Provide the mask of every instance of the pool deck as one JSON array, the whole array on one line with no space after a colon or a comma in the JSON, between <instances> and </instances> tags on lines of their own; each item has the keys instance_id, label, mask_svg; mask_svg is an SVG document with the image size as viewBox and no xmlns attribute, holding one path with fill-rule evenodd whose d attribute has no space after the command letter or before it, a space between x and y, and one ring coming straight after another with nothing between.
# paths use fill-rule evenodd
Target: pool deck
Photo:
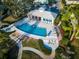
<instances>
[{"instance_id":1,"label":"pool deck","mask_svg":"<svg viewBox=\"0 0 79 59\"><path fill-rule=\"evenodd\" d=\"M38 24L37 24L38 27L46 28L48 34L50 32L50 35L47 35L45 38L44 36L35 35L30 33L25 32L19 29L15 26L12 27L11 29L16 30L15 36L17 38L17 35L19 36L19 35L25 35L27 37L35 38L35 39L42 39L45 44L47 44L48 46L50 46L50 47L55 47L53 49L55 48L56 49L58 46L60 44L58 43L60 38L61 39L60 37L61 37L61 35L59 35L60 37L58 37L55 28L54 28L55 26L51 24L43 22L42 21L38 22ZM19 21L19 23L23 24L23 23L29 23L31 25L35 24L37 21L36 20L34 21L34 20L27 21L27 18L24 18L24 21L23 20L22 21ZM49 45L48 42L51 40L52 44L50 43ZM12 34L11 37L12 37ZM13 38L14 39L14 37ZM19 24L18 24L19 25ZM57 29L58 30L58 29ZM50 31L51 31L51 32ZM53 41L54 41L54 42Z\"/></svg>"},{"instance_id":2,"label":"pool deck","mask_svg":"<svg viewBox=\"0 0 79 59\"><path fill-rule=\"evenodd\" d=\"M54 35L52 36L43 37L41 36L30 34L20 30L15 27L16 33L14 33L20 35L25 35L27 38L27 36L33 38L38 39L42 39L44 43L45 44L51 47L53 50L54 51L58 46L59 45L57 36ZM12 36L10 37L14 39L14 36ZM48 42L51 41L51 43L49 45ZM15 36L17 40L17 36L15 35ZM14 30L14 27L13 28Z\"/></svg>"}]
</instances>

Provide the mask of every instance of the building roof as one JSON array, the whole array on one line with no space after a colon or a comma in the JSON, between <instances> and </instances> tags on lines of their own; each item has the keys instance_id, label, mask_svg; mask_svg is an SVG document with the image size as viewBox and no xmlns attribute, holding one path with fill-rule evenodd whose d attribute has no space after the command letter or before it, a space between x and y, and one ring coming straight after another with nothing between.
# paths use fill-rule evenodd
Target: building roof
<instances>
[{"instance_id":1,"label":"building roof","mask_svg":"<svg viewBox=\"0 0 79 59\"><path fill-rule=\"evenodd\" d=\"M59 9L57 7L53 6L51 6L51 7L47 5L44 5L39 8L28 13L28 16L30 14L36 16L48 19L53 20L51 19L55 19L59 12Z\"/></svg>"},{"instance_id":2,"label":"building roof","mask_svg":"<svg viewBox=\"0 0 79 59\"><path fill-rule=\"evenodd\" d=\"M52 13L46 11L43 11L43 10L34 10L34 11L32 11L29 14L33 15L33 16L38 16L38 17L46 18L46 19L54 19L54 17L52 16ZM49 16L48 15L49 15ZM55 15L54 16L55 16Z\"/></svg>"}]
</instances>

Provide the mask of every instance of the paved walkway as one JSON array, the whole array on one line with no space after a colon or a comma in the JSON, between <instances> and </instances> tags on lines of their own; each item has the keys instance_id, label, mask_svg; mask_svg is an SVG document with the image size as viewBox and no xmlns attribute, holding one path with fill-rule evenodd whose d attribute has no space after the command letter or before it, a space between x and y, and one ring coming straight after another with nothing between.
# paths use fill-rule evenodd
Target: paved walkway
<instances>
[{"instance_id":1,"label":"paved walkway","mask_svg":"<svg viewBox=\"0 0 79 59\"><path fill-rule=\"evenodd\" d=\"M22 44L21 44L18 55L18 58L16 59L21 59L22 57Z\"/></svg>"},{"instance_id":2,"label":"paved walkway","mask_svg":"<svg viewBox=\"0 0 79 59\"><path fill-rule=\"evenodd\" d=\"M19 59L21 59L22 55L22 51L25 50L31 51L35 53L41 57L41 58L46 59L53 59L55 56L55 51L52 51L51 55L46 55L42 52L34 48L28 47L22 47L22 45L19 51L18 58Z\"/></svg>"},{"instance_id":3,"label":"paved walkway","mask_svg":"<svg viewBox=\"0 0 79 59\"><path fill-rule=\"evenodd\" d=\"M35 53L44 59L46 59L48 57L40 51L34 48L28 47L23 47L23 50L26 50L31 51Z\"/></svg>"}]
</instances>

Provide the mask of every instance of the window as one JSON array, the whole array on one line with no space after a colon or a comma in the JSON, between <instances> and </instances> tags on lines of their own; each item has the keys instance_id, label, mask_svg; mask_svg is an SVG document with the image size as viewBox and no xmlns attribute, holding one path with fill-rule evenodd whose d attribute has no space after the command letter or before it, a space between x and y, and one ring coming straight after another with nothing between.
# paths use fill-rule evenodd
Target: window
<instances>
[{"instance_id":1,"label":"window","mask_svg":"<svg viewBox=\"0 0 79 59\"><path fill-rule=\"evenodd\" d=\"M40 22L41 18L41 17L38 17Z\"/></svg>"},{"instance_id":2,"label":"window","mask_svg":"<svg viewBox=\"0 0 79 59\"><path fill-rule=\"evenodd\" d=\"M37 16L35 16L36 21L37 20Z\"/></svg>"},{"instance_id":3,"label":"window","mask_svg":"<svg viewBox=\"0 0 79 59\"><path fill-rule=\"evenodd\" d=\"M34 16L32 16L32 19L34 19Z\"/></svg>"},{"instance_id":4,"label":"window","mask_svg":"<svg viewBox=\"0 0 79 59\"><path fill-rule=\"evenodd\" d=\"M52 20L49 20L49 22L52 22Z\"/></svg>"},{"instance_id":5,"label":"window","mask_svg":"<svg viewBox=\"0 0 79 59\"><path fill-rule=\"evenodd\" d=\"M43 17L43 21L47 21L44 19Z\"/></svg>"},{"instance_id":6,"label":"window","mask_svg":"<svg viewBox=\"0 0 79 59\"><path fill-rule=\"evenodd\" d=\"M46 19L47 22L50 22L48 21L50 20Z\"/></svg>"}]
</instances>

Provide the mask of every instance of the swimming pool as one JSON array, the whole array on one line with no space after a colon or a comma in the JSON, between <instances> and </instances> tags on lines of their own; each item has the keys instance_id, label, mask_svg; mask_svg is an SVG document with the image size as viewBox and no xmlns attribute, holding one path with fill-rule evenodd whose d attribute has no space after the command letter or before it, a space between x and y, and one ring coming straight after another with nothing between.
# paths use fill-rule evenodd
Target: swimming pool
<instances>
[{"instance_id":1,"label":"swimming pool","mask_svg":"<svg viewBox=\"0 0 79 59\"><path fill-rule=\"evenodd\" d=\"M36 35L46 37L47 36L47 32L45 28L42 28L35 25L34 26L27 23L24 23L24 24L16 26L16 28L17 28L27 33Z\"/></svg>"}]
</instances>

